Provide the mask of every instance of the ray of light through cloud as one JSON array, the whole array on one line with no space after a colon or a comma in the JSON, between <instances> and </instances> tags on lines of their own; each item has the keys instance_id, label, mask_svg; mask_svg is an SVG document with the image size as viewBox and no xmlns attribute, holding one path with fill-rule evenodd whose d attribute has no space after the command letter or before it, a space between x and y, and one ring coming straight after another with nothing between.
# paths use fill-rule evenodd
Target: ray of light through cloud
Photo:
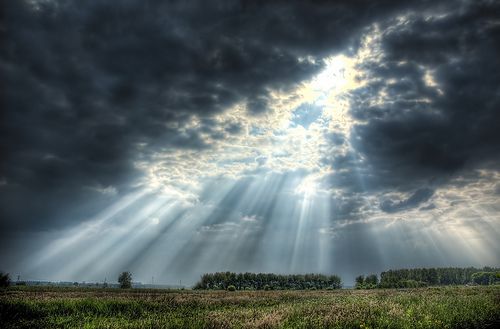
<instances>
[{"instance_id":1,"label":"ray of light through cloud","mask_svg":"<svg viewBox=\"0 0 500 329\"><path fill-rule=\"evenodd\" d=\"M348 114L349 91L361 86L356 80L355 64L363 55L354 58L338 55L325 59L325 69L294 92L299 96L293 103L278 104L273 116L255 124L250 117L238 121L249 126L245 135L231 138L215 146L218 152L200 151L190 154L182 151L172 154L156 154L157 163L137 163L138 167L147 173L148 180L142 184L150 189L146 198L144 191L128 195L81 228L65 233L65 237L41 252L42 257L36 257L40 266L67 252L71 260L54 275L59 278L80 276L97 279L105 277L110 268L128 268L145 276L154 273L160 277L171 272L181 275L186 272L195 273L187 278L193 280L203 271L229 269L241 271L271 271L297 273L312 271L327 272L334 268L335 261L330 259L336 240L334 235L324 234L330 225L330 196L320 186L319 179L337 169L321 165L322 145L326 145L325 135L336 132L348 140L351 127L355 122ZM369 221L365 223L358 237L376 241L376 235L391 236L406 244L410 250L419 250L419 246L429 246L440 255L438 259L444 263L443 246L435 243L456 235L464 245L465 250L482 250L481 241L464 236L463 229L457 228L448 229L446 234L422 229L419 238L408 235L408 227L402 222L383 232L373 232ZM354 151L347 140L347 146L342 146L336 151L355 158ZM152 265L158 257L162 258L163 266ZM244 187L234 190L239 183ZM298 172L287 175L288 170ZM218 215L211 219L214 210ZM363 175L357 174L361 181Z\"/></svg>"},{"instance_id":2,"label":"ray of light through cloud","mask_svg":"<svg viewBox=\"0 0 500 329\"><path fill-rule=\"evenodd\" d=\"M0 67L18 87L28 85L42 105L39 114L29 114L33 121L40 119L40 129L21 134L15 128L20 119L12 113L8 132L24 152L5 147L11 157L0 175L0 191L8 197L3 202L6 215L27 219L6 223L6 232L19 237L31 224L41 240L34 251L22 238L5 244L5 253L22 248L23 260L11 265L31 279L49 275L54 280L103 280L127 269L144 282L153 276L163 283L194 283L203 272L219 271L297 273L339 273L350 283L355 275L398 267L498 265L500 176L494 151L499 142L495 131L496 75L482 76L467 67L476 65L481 72L492 69L490 25L476 22L474 5L463 3L459 9L445 3L430 12L408 7L388 6L370 15L357 15L353 23L322 21L325 37L305 21L293 20L306 32L288 40L278 26L267 35L258 34L276 13L272 5L264 16L252 5L242 17L237 6L206 9L209 24L198 17L200 9L166 4L156 9L141 6L136 17L134 4L123 3L119 17L97 4L85 4L78 15L70 3L60 7L58 1L28 1L12 7L12 18L33 15L33 24L49 29L35 32L27 25L8 42L14 54L29 40L52 39L53 29L62 22L43 14L48 11L75 18L75 25L63 34L68 61L59 59L62 71L79 82L80 95L65 89L67 75L42 70L44 58L1 56ZM139 38L134 26L121 25L128 14L145 30L159 32L152 42ZM485 37L476 43L445 32L446 25L457 35L482 32ZM9 104L19 104L20 111L30 111L18 91L9 93ZM491 97L474 115L468 107L478 103L477 97ZM20 200L33 199L33 212L19 208ZM200 36L192 31L210 31L221 36L218 40ZM88 19L100 15L108 21L93 28ZM65 205L56 213L52 208L52 194ZM235 11L246 24L223 20ZM129 41L107 43L103 41L121 37L129 32ZM248 29L247 17L256 17L255 31ZM476 32L464 31L461 23L480 27ZM483 90L470 82L485 79ZM359 12L356 6L343 4L347 11ZM46 58L53 56L54 49L47 45ZM63 142L73 128L75 137ZM333 15L328 4L319 7ZM289 3L290 11L302 10ZM159 18L156 11L169 13ZM138 71L129 71L133 63Z\"/></svg>"}]
</instances>

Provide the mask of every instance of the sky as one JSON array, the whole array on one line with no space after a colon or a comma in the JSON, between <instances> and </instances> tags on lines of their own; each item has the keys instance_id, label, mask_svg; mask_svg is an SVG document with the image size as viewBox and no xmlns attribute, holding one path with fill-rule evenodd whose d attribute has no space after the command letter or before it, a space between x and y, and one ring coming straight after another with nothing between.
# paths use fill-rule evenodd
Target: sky
<instances>
[{"instance_id":1,"label":"sky","mask_svg":"<svg viewBox=\"0 0 500 329\"><path fill-rule=\"evenodd\" d=\"M121 271L131 271L134 281L193 285L202 273L214 271L339 274L347 285L358 275L405 267L500 266L500 3L496 1L243 1L146 1L6 0L0 19L0 98L0 269L27 280L115 281Z\"/></svg>"}]
</instances>

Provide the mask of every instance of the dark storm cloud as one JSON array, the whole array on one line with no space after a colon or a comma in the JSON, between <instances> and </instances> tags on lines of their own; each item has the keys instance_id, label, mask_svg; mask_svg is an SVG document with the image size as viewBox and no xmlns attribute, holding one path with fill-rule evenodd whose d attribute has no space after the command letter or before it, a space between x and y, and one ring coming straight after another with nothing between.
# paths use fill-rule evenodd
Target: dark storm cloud
<instances>
[{"instance_id":1,"label":"dark storm cloud","mask_svg":"<svg viewBox=\"0 0 500 329\"><path fill-rule=\"evenodd\" d=\"M467 175L468 171L478 168L498 168L500 137L500 75L498 70L500 54L500 27L498 20L500 9L498 2L488 1L461 2L459 6L452 5L445 11L435 12L433 16L416 11L409 11L405 17L380 22L382 60L364 62L361 67L371 81L353 93L351 99L351 115L364 123L355 125L349 139L363 161L357 162L350 158L335 157L333 167L348 169L353 180L359 177L366 182L365 189L395 189L408 191L430 183L437 185L455 175ZM387 96L385 101L374 106L374 100L383 90ZM434 77L436 86L430 85L426 79L427 73Z\"/></svg>"},{"instance_id":2,"label":"dark storm cloud","mask_svg":"<svg viewBox=\"0 0 500 329\"><path fill-rule=\"evenodd\" d=\"M210 141L201 138L199 130L184 130L180 128L194 115L206 118L237 103L247 104L249 111L257 115L265 111L270 89L285 91L319 71L322 57L357 45L359 31L372 22L405 7L390 1L342 2L245 2L90 1L42 1L38 2L8 1L5 5L5 17L1 22L2 44L0 66L2 81L2 116L0 133L1 167L1 228L15 226L50 227L51 223L68 223L88 216L85 205L107 203L97 191L108 186L116 187L119 194L127 189L127 183L140 176L132 161L139 157L146 158L150 152L180 148L204 149L210 147ZM228 134L240 132L237 125L227 127ZM224 139L224 134L212 133L212 139ZM200 128L210 131L212 123L208 122ZM300 60L309 56L318 61Z\"/></svg>"},{"instance_id":3,"label":"dark storm cloud","mask_svg":"<svg viewBox=\"0 0 500 329\"><path fill-rule=\"evenodd\" d=\"M341 140L349 139L352 148L349 152L338 152L335 146L332 153L324 157L323 162L332 165L333 173L325 177L323 183L350 196L372 194L386 200L379 206L382 211L393 213L418 207L432 197L433 191L454 178L465 185L478 181L476 169L496 169L500 167L500 75L499 71L500 57L500 5L493 1L465 1L458 4L454 2L442 2L425 10L409 9L390 19L377 21L381 42L371 51L380 51L381 56L361 63L358 68L365 76L367 83L350 93L351 115L358 123L354 125L349 136L335 136L331 141L333 145L342 145ZM408 200L397 201L387 200L384 195L395 191L413 194ZM349 208L353 219L365 216L361 202ZM436 205L423 206L421 210L432 210ZM386 98L381 102L376 99L384 93Z\"/></svg>"}]
</instances>

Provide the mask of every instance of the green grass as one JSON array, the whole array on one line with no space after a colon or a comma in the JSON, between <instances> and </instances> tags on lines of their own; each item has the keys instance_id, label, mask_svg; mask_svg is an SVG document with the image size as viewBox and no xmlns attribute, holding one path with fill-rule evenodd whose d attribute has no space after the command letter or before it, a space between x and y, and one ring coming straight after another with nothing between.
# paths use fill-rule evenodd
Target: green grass
<instances>
[{"instance_id":1,"label":"green grass","mask_svg":"<svg viewBox=\"0 0 500 329\"><path fill-rule=\"evenodd\" d=\"M145 290L28 287L13 288L0 292L0 322L3 328L197 328L408 328L494 328L500 325L500 286L484 287L446 287L405 290L366 290L310 291L247 291L235 292L213 291Z\"/></svg>"}]
</instances>

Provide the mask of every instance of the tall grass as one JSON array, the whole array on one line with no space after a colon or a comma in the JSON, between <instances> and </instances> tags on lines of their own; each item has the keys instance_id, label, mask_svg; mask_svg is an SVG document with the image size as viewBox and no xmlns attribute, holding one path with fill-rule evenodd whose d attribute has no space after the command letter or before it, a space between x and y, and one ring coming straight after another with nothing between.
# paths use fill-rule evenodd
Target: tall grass
<instances>
[{"instance_id":1,"label":"tall grass","mask_svg":"<svg viewBox=\"0 0 500 329\"><path fill-rule=\"evenodd\" d=\"M330 291L253 291L232 292L156 290L78 289L36 288L10 289L0 293L0 320L3 328L215 328L406 328L492 328L500 324L500 286L485 287L448 287L399 290L372 290L368 291L352 290Z\"/></svg>"}]
</instances>

